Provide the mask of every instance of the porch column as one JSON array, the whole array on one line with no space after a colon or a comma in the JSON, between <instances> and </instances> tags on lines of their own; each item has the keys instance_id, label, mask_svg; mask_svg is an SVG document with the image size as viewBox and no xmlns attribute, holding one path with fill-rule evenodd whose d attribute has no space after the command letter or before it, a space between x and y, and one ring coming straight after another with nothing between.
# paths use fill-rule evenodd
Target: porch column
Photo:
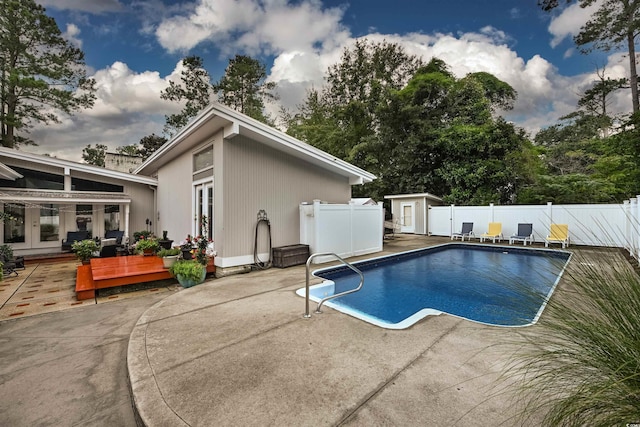
<instances>
[{"instance_id":1,"label":"porch column","mask_svg":"<svg viewBox=\"0 0 640 427\"><path fill-rule=\"evenodd\" d=\"M125 238L129 238L129 229L130 211L130 207L129 203L125 203L127 204L124 204L124 234Z\"/></svg>"}]
</instances>

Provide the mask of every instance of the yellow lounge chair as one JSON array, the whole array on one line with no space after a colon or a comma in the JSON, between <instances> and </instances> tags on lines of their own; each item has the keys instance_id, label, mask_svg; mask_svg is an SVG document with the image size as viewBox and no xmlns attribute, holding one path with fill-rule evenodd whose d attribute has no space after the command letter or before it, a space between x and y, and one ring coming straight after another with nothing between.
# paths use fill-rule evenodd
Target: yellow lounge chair
<instances>
[{"instance_id":1,"label":"yellow lounge chair","mask_svg":"<svg viewBox=\"0 0 640 427\"><path fill-rule=\"evenodd\" d=\"M550 234L546 237L545 242L545 247L549 247L549 243L560 243L562 246L562 248L568 247L569 243L568 224L551 224L550 230Z\"/></svg>"},{"instance_id":2,"label":"yellow lounge chair","mask_svg":"<svg viewBox=\"0 0 640 427\"><path fill-rule=\"evenodd\" d=\"M497 238L500 242L503 238L502 231L502 224L498 222L489 222L489 227L487 232L480 235L480 242L482 242L486 239L492 239L494 244Z\"/></svg>"}]
</instances>

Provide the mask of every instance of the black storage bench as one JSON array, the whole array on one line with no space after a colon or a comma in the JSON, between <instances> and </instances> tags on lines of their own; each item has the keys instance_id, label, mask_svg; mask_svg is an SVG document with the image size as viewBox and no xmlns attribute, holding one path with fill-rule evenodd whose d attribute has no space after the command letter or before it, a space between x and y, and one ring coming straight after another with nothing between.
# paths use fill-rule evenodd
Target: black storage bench
<instances>
[{"instance_id":1,"label":"black storage bench","mask_svg":"<svg viewBox=\"0 0 640 427\"><path fill-rule=\"evenodd\" d=\"M299 244L291 245L273 248L273 267L283 268L298 265L305 264L310 255L309 252L309 245Z\"/></svg>"}]
</instances>

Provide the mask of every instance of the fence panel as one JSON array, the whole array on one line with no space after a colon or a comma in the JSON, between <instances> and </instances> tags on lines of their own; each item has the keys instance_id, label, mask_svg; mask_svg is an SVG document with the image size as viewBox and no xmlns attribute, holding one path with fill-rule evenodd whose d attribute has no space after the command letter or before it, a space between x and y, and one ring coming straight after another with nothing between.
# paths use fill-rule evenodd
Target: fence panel
<instances>
[{"instance_id":1,"label":"fence panel","mask_svg":"<svg viewBox=\"0 0 640 427\"><path fill-rule=\"evenodd\" d=\"M462 222L474 222L474 234L478 235L486 231L489 222L501 222L505 239L516 233L518 223L532 223L536 241L544 241L549 232L551 223L568 224L571 243L584 245L607 246L629 248L630 252L638 252L638 226L637 219L639 206L636 199L631 199L627 206L622 204L555 205L550 203L546 205L472 206L443 206L431 208L429 220L429 235L449 236L460 230Z\"/></svg>"},{"instance_id":2,"label":"fence panel","mask_svg":"<svg viewBox=\"0 0 640 427\"><path fill-rule=\"evenodd\" d=\"M382 205L356 205L322 204L315 200L313 205L300 205L300 243L310 245L310 253L331 252L344 258L382 251L383 247L383 224L384 218ZM327 257L321 257L314 260L316 262L324 262L332 260Z\"/></svg>"}]
</instances>

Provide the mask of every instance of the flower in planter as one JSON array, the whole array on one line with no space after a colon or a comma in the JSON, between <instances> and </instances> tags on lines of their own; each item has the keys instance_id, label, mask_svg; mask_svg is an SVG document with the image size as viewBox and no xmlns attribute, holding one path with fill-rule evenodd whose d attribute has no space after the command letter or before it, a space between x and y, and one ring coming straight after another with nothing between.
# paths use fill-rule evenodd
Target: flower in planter
<instances>
[{"instance_id":1,"label":"flower in planter","mask_svg":"<svg viewBox=\"0 0 640 427\"><path fill-rule=\"evenodd\" d=\"M149 252L153 253L157 252L160 246L156 238L150 237L146 238L142 237L135 245L136 252L140 253Z\"/></svg>"}]
</instances>

